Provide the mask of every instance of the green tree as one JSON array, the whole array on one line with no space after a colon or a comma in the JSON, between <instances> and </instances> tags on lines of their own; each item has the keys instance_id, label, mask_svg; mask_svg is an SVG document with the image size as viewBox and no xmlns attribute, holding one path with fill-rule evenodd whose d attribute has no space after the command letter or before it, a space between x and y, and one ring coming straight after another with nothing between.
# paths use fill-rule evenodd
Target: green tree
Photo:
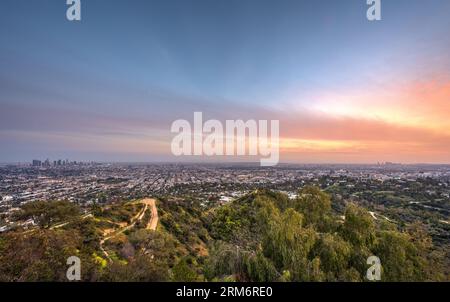
<instances>
[{"instance_id":1,"label":"green tree","mask_svg":"<svg viewBox=\"0 0 450 302\"><path fill-rule=\"evenodd\" d=\"M261 251L257 251L256 255L250 255L245 258L244 263L247 276L249 281L256 282L272 282L276 281L280 278L280 274L278 273L271 260L265 257Z\"/></svg>"},{"instance_id":2,"label":"green tree","mask_svg":"<svg viewBox=\"0 0 450 302\"><path fill-rule=\"evenodd\" d=\"M283 213L279 220L271 221L272 225L268 230L263 242L263 248L264 254L274 262L276 268L280 271L289 270L293 281L306 281L310 280L310 275L307 257L316 240L316 232L310 228L302 228L302 224L303 216L292 208L290 208Z\"/></svg>"},{"instance_id":3,"label":"green tree","mask_svg":"<svg viewBox=\"0 0 450 302\"><path fill-rule=\"evenodd\" d=\"M331 200L330 196L326 193L320 190L320 188L313 186L307 186L298 191L298 196L296 200L295 207L296 210L303 214L304 218L305 225L313 225L319 228L325 227L324 223L327 221L327 217L330 213L331 209Z\"/></svg>"},{"instance_id":4,"label":"green tree","mask_svg":"<svg viewBox=\"0 0 450 302\"><path fill-rule=\"evenodd\" d=\"M192 269L189 266L185 258L182 258L172 269L172 280L176 282L191 282L198 281L198 277L196 272Z\"/></svg>"},{"instance_id":5,"label":"green tree","mask_svg":"<svg viewBox=\"0 0 450 302\"><path fill-rule=\"evenodd\" d=\"M225 205L217 210L215 214L215 219L211 226L212 232L215 237L224 239L229 240L233 235L240 227L240 223L239 218L233 205Z\"/></svg>"},{"instance_id":6,"label":"green tree","mask_svg":"<svg viewBox=\"0 0 450 302\"><path fill-rule=\"evenodd\" d=\"M373 244L375 239L375 229L374 220L368 212L364 209L352 203L349 203L346 208L345 213L345 221L342 227L341 231L343 238L347 240L356 246L361 247L366 247L370 248Z\"/></svg>"},{"instance_id":7,"label":"green tree","mask_svg":"<svg viewBox=\"0 0 450 302\"><path fill-rule=\"evenodd\" d=\"M349 266L349 262L351 254L352 248L350 244L337 235L328 234L324 234L318 241L314 249L314 254L320 258L320 262L322 269L326 271L328 275L328 281L345 281L345 272Z\"/></svg>"},{"instance_id":8,"label":"green tree","mask_svg":"<svg viewBox=\"0 0 450 302\"><path fill-rule=\"evenodd\" d=\"M239 250L239 247L222 241L215 241L211 246L209 250L209 256L205 262L204 269L204 274L207 280L212 280L216 278L222 279L228 276L233 275L239 276L244 273L243 269L243 265L242 254Z\"/></svg>"},{"instance_id":9,"label":"green tree","mask_svg":"<svg viewBox=\"0 0 450 302\"><path fill-rule=\"evenodd\" d=\"M44 228L48 228L54 224L57 223L76 218L80 215L80 210L78 206L68 201L37 201L25 204L21 209L16 215L17 219L25 220L26 219L32 219L40 226Z\"/></svg>"},{"instance_id":10,"label":"green tree","mask_svg":"<svg viewBox=\"0 0 450 302\"><path fill-rule=\"evenodd\" d=\"M424 280L416 270L415 265L419 265L418 268L422 268L423 264L420 259L415 256L416 252L417 252L408 235L406 234L395 231L381 231L378 240L374 250L375 255L380 258L383 271L382 277L384 281L419 281Z\"/></svg>"},{"instance_id":11,"label":"green tree","mask_svg":"<svg viewBox=\"0 0 450 302\"><path fill-rule=\"evenodd\" d=\"M127 263L115 261L115 262L107 266L102 275L101 280L109 282L160 282L169 280L169 271L167 263L151 257L152 256L139 253Z\"/></svg>"},{"instance_id":12,"label":"green tree","mask_svg":"<svg viewBox=\"0 0 450 302\"><path fill-rule=\"evenodd\" d=\"M66 274L68 267L66 262L69 257L74 256L80 257L83 264L82 269L82 280L88 281L95 280L95 266L89 254L85 252L83 248L82 237L78 232L62 230L38 230L29 234L11 232L0 236L0 280L5 282L18 281L35 282L67 281Z\"/></svg>"}]
</instances>

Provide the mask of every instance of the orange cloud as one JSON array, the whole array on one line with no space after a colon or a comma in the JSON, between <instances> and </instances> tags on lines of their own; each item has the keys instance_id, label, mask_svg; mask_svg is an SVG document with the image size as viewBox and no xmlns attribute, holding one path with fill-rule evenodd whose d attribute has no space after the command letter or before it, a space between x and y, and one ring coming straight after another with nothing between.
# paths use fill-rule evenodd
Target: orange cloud
<instances>
[{"instance_id":1,"label":"orange cloud","mask_svg":"<svg viewBox=\"0 0 450 302\"><path fill-rule=\"evenodd\" d=\"M382 89L375 91L342 93L336 94L324 94L316 98L310 109L301 111L286 113L280 115L282 138L281 142L282 150L285 159L309 160L333 162L337 161L356 162L361 161L392 160L404 162L450 162L450 81L441 78L436 80L391 84Z\"/></svg>"}]
</instances>

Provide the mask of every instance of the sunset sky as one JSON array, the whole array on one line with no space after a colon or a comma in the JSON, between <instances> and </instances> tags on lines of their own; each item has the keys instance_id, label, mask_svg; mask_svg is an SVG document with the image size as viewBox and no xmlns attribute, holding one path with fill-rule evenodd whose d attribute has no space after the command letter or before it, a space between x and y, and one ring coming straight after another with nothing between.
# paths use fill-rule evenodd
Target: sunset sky
<instances>
[{"instance_id":1,"label":"sunset sky","mask_svg":"<svg viewBox=\"0 0 450 302\"><path fill-rule=\"evenodd\" d=\"M404 0L382 1L382 21L370 22L366 19L366 0L318 0L312 1L290 0L82 0L82 22L67 22L65 0L1 0L0 9L0 162L30 161L35 158L110 161L165 161L178 160L171 155L171 123L177 119L192 120L194 111L202 111L206 119L275 119L280 120L281 162L316 163L373 163L387 161L407 163L450 163L450 0Z\"/></svg>"}]
</instances>

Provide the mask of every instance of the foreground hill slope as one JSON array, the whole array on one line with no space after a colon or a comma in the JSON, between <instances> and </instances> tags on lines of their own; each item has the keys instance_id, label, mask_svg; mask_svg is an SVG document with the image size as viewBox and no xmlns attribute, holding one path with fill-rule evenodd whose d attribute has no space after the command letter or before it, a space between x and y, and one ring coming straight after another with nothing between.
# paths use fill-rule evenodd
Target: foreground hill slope
<instances>
[{"instance_id":1,"label":"foreground hill slope","mask_svg":"<svg viewBox=\"0 0 450 302\"><path fill-rule=\"evenodd\" d=\"M386 220L376 220L367 210L347 202L343 214L333 210L330 196L316 187L305 187L300 190L297 198L291 200L284 194L266 190L257 190L241 198L223 205L206 206L199 201L189 198L160 197L156 203L159 219L155 228L148 227L155 214L150 206L140 200L128 201L106 205L94 205L87 209L81 209L71 203L62 201L33 203L25 205L14 217L18 222L31 220L36 223L35 227L25 229L18 227L0 235L0 281L66 281L67 257L78 256L82 263L82 281L212 281L216 280L233 281L364 281L368 267L367 258L374 255L380 258L382 267L382 281L437 281L448 280L448 260L443 251L434 246L424 226L419 223L409 224L395 224Z\"/></svg>"},{"instance_id":2,"label":"foreground hill slope","mask_svg":"<svg viewBox=\"0 0 450 302\"><path fill-rule=\"evenodd\" d=\"M204 274L210 279L231 277L241 281L364 281L368 267L367 260L370 256L376 256L381 259L383 281L412 281L443 280L447 278L445 270L447 266L442 252L435 249L423 225L417 223L400 227L387 221L376 221L370 213L354 204L348 203L343 216L332 211L330 196L315 187L306 187L299 191L297 199L289 199L286 195L265 190L256 192L216 209L211 218L210 231L214 241Z\"/></svg>"}]
</instances>

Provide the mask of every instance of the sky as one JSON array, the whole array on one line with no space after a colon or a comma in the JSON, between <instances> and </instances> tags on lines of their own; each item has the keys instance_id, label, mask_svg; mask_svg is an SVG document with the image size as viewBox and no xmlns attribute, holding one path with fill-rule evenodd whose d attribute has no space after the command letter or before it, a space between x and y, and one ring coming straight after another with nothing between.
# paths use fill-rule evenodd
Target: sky
<instances>
[{"instance_id":1,"label":"sky","mask_svg":"<svg viewBox=\"0 0 450 302\"><path fill-rule=\"evenodd\" d=\"M369 22L366 17L367 5L365 0L149 0L81 0L81 22L70 22L66 20L66 0L1 0L0 9L0 162L30 161L37 158L108 161L177 161L171 153L170 144L174 134L170 132L171 123L178 119L193 120L194 111L202 111L205 119L280 120L281 162L316 163L372 163L388 161L406 163L450 163L450 0L382 0L381 21Z\"/></svg>"}]
</instances>

